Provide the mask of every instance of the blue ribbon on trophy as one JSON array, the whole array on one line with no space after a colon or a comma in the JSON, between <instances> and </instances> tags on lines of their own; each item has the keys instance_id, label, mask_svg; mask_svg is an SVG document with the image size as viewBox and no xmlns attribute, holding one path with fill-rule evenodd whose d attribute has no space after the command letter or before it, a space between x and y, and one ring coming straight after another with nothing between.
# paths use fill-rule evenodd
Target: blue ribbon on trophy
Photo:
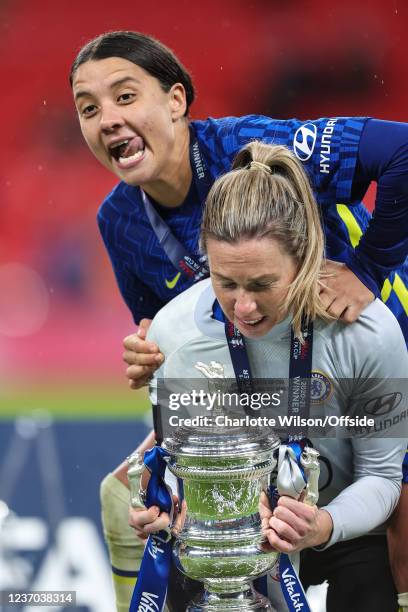
<instances>
[{"instance_id":1,"label":"blue ribbon on trophy","mask_svg":"<svg viewBox=\"0 0 408 612\"><path fill-rule=\"evenodd\" d=\"M279 449L277 488L279 495L288 495L297 499L304 490L307 484L307 479L301 461L302 454L304 445L297 442L291 442L286 445L281 445ZM279 565L280 585L287 604L290 611L296 611L311 612L301 583L294 567L288 555L282 552L279 559Z\"/></svg>"},{"instance_id":2,"label":"blue ribbon on trophy","mask_svg":"<svg viewBox=\"0 0 408 612\"><path fill-rule=\"evenodd\" d=\"M280 495L287 495L297 499L303 494L302 502L314 506L318 500L318 483L320 468L318 459L319 453L313 448L306 445L307 441L303 440L299 442L292 441L279 447L278 472L276 487L269 487L268 496L273 510ZM281 553L279 560L279 578L281 589L290 612L295 611L310 612L310 608L305 595L304 590L288 554ZM256 587L262 592L267 588L267 578L264 576L256 583Z\"/></svg>"},{"instance_id":3,"label":"blue ribbon on trophy","mask_svg":"<svg viewBox=\"0 0 408 612\"><path fill-rule=\"evenodd\" d=\"M145 610L157 610L161 612L165 605L172 555L172 537L170 528L149 536L145 549L138 577L130 605L129 612L141 612ZM170 521L173 508L172 494L164 479L167 462L166 458L170 454L164 449L156 446L144 454L144 464L151 474L146 493L146 507L158 506L161 512L166 512L170 514Z\"/></svg>"}]
</instances>

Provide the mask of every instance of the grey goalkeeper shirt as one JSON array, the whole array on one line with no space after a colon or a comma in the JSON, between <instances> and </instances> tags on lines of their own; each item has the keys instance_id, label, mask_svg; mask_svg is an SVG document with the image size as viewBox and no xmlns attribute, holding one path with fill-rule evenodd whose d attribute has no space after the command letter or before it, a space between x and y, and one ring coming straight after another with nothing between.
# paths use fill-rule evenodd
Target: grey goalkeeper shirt
<instances>
[{"instance_id":1,"label":"grey goalkeeper shirt","mask_svg":"<svg viewBox=\"0 0 408 612\"><path fill-rule=\"evenodd\" d=\"M378 299L368 306L355 323L347 325L337 321L329 323L319 320L315 321L312 366L312 379L320 390L317 399L311 406L310 415L329 414L333 415L352 414L354 407L367 406L367 412L386 410L390 389L398 385L397 400L389 415L376 421L378 431L346 438L338 437L312 438L313 444L321 454L321 465L319 506L324 508L331 514L334 526L332 536L327 545L364 535L384 532L384 524L396 505L400 494L401 468L408 437L407 420L408 404L405 379L408 373L408 357L403 336L395 317ZM225 336L223 323L213 319L212 310L215 298L210 281L206 279L179 295L158 312L149 330L148 338L158 344L165 357L164 363L156 373L156 379L197 379L199 375L194 365L199 361L208 365L212 360L222 364L226 378L234 378L234 373ZM289 316L262 338L245 340L253 378L289 379L290 320Z\"/></svg>"}]
</instances>

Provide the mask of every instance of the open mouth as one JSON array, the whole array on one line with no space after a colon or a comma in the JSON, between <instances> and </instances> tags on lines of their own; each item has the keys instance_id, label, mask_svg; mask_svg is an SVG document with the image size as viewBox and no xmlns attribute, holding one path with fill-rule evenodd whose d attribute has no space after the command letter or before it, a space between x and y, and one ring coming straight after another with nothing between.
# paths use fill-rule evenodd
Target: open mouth
<instances>
[{"instance_id":1,"label":"open mouth","mask_svg":"<svg viewBox=\"0 0 408 612\"><path fill-rule=\"evenodd\" d=\"M114 159L121 164L128 164L137 161L143 157L145 150L145 145L143 139L138 136L132 138L119 141L109 147L109 152Z\"/></svg>"},{"instance_id":2,"label":"open mouth","mask_svg":"<svg viewBox=\"0 0 408 612\"><path fill-rule=\"evenodd\" d=\"M256 319L246 320L236 318L239 322L240 323L246 326L256 327L257 326L265 320L265 316L263 316Z\"/></svg>"}]
</instances>

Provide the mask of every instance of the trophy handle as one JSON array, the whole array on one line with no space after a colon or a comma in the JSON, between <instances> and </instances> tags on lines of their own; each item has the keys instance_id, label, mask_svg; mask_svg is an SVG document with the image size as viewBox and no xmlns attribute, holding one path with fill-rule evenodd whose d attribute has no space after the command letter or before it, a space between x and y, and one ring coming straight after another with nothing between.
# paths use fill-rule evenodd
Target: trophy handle
<instances>
[{"instance_id":1,"label":"trophy handle","mask_svg":"<svg viewBox=\"0 0 408 612\"><path fill-rule=\"evenodd\" d=\"M143 472L147 469L143 461L143 456L139 453L134 453L127 458L128 464L128 469L127 474L130 487L130 503L133 508L141 508L145 509L145 492L141 484Z\"/></svg>"},{"instance_id":2,"label":"trophy handle","mask_svg":"<svg viewBox=\"0 0 408 612\"><path fill-rule=\"evenodd\" d=\"M307 479L307 483L303 503L310 505L316 505L319 497L319 488L318 484L320 472L320 466L318 458L320 453L314 448L306 446L303 451L300 460L301 464L304 469Z\"/></svg>"},{"instance_id":3,"label":"trophy handle","mask_svg":"<svg viewBox=\"0 0 408 612\"><path fill-rule=\"evenodd\" d=\"M146 510L146 492L142 486L142 478L143 474L147 469L143 461L143 454L135 452L127 458L128 466L127 474L130 487L130 504L133 508L137 508ZM171 529L174 517L174 510L173 495L171 487L165 483L172 502L169 518L170 523L168 527L162 529L159 534L155 534L155 538L163 543L167 543L172 536Z\"/></svg>"}]
</instances>

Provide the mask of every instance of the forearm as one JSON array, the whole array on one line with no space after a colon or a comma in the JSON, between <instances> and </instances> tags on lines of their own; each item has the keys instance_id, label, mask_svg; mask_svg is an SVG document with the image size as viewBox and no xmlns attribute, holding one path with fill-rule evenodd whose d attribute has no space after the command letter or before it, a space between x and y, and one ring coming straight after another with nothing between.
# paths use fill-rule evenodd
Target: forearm
<instances>
[{"instance_id":1,"label":"forearm","mask_svg":"<svg viewBox=\"0 0 408 612\"><path fill-rule=\"evenodd\" d=\"M339 541L350 539L365 535L385 522L391 514L397 504L400 493L400 483L396 480L373 476L366 476L356 481L339 494L333 501L323 508L331 515L333 522L333 532L326 546L330 546Z\"/></svg>"},{"instance_id":2,"label":"forearm","mask_svg":"<svg viewBox=\"0 0 408 612\"><path fill-rule=\"evenodd\" d=\"M355 272L359 270L368 272L380 289L384 280L392 270L400 266L404 261L408 254L408 124L373 120L368 120L361 137L359 152L359 162L356 172L354 190L356 196L362 196L367 185L372 181L377 181L377 191L374 214L355 251L355 258L351 264Z\"/></svg>"}]
</instances>

